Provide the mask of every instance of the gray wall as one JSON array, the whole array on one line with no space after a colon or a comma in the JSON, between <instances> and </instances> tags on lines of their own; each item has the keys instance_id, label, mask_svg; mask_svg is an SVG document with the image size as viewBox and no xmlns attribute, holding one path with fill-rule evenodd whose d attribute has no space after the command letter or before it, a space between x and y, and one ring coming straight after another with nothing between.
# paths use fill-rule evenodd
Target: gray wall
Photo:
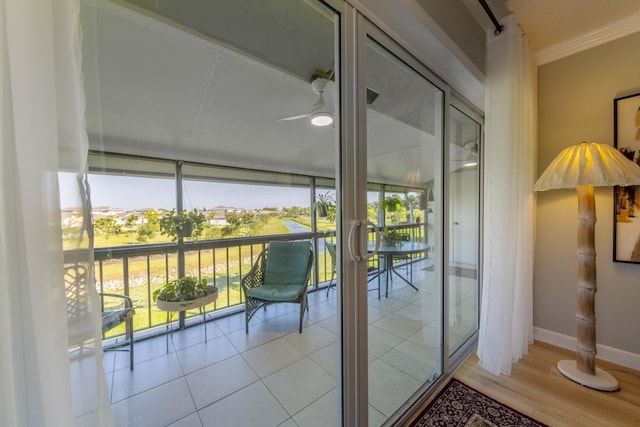
<instances>
[{"instance_id":1,"label":"gray wall","mask_svg":"<svg viewBox=\"0 0 640 427\"><path fill-rule=\"evenodd\" d=\"M470 11L461 0L416 0L416 2L447 34L451 39L465 54L481 72L485 73L485 31L473 16Z\"/></svg>"},{"instance_id":2,"label":"gray wall","mask_svg":"<svg viewBox=\"0 0 640 427\"><path fill-rule=\"evenodd\" d=\"M563 148L585 141L613 144L613 98L640 92L640 56L638 52L640 32L539 67L538 92L539 131L538 176ZM577 198L574 190L557 190L538 193L537 226L534 275L534 326L574 337L576 333L575 308L577 276L576 243L577 217ZM597 221L595 235L596 242L598 291L596 295L597 343L640 354L640 336L637 332L640 322L640 264L613 263L612 259L613 243L613 189L600 187L596 191Z\"/></svg>"}]
</instances>

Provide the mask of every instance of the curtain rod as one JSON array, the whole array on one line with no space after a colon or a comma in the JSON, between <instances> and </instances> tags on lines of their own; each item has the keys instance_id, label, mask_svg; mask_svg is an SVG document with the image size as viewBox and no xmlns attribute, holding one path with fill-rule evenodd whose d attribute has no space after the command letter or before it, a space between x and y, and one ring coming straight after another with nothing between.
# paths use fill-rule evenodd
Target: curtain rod
<instances>
[{"instance_id":1,"label":"curtain rod","mask_svg":"<svg viewBox=\"0 0 640 427\"><path fill-rule=\"evenodd\" d=\"M486 0L479 0L479 4L480 3L492 22L495 28L494 34L498 35L504 30L504 26L499 23L495 16L486 2Z\"/></svg>"}]
</instances>

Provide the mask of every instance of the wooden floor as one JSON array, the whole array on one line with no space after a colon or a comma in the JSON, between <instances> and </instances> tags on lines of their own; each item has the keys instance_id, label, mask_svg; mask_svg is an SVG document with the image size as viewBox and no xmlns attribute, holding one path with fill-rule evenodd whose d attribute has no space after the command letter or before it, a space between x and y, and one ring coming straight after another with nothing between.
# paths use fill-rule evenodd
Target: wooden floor
<instances>
[{"instance_id":1,"label":"wooden floor","mask_svg":"<svg viewBox=\"0 0 640 427\"><path fill-rule=\"evenodd\" d=\"M611 427L640 426L640 372L599 360L596 365L612 374L619 382L620 390L616 392L601 392L584 387L564 377L556 368L557 361L565 359L575 359L575 353L537 341L530 347L527 355L521 360L513 365L511 376L494 376L480 367L475 353L460 366L453 377L491 397L533 418L550 426L586 426Z\"/></svg>"}]
</instances>

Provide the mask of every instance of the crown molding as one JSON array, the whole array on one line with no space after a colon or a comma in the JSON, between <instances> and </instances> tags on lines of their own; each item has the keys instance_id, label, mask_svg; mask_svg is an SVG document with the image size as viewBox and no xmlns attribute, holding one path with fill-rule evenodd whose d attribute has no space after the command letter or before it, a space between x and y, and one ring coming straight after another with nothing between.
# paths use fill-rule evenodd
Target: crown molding
<instances>
[{"instance_id":1,"label":"crown molding","mask_svg":"<svg viewBox=\"0 0 640 427\"><path fill-rule=\"evenodd\" d=\"M585 33L570 40L552 45L536 52L535 57L538 65L549 63L579 52L586 50L640 31L640 11L599 29Z\"/></svg>"}]
</instances>

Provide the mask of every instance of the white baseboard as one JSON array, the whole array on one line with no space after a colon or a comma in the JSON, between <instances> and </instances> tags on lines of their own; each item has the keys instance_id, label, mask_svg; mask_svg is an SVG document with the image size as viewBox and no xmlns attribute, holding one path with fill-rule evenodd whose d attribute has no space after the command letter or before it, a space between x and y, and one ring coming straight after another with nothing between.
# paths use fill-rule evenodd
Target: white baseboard
<instances>
[{"instance_id":1,"label":"white baseboard","mask_svg":"<svg viewBox=\"0 0 640 427\"><path fill-rule=\"evenodd\" d=\"M640 372L640 354L637 354L607 346L596 344L597 354L597 358L603 360L636 370ZM534 339L540 341L563 348L570 350L575 350L576 346L576 338L540 328L534 327Z\"/></svg>"}]
</instances>

